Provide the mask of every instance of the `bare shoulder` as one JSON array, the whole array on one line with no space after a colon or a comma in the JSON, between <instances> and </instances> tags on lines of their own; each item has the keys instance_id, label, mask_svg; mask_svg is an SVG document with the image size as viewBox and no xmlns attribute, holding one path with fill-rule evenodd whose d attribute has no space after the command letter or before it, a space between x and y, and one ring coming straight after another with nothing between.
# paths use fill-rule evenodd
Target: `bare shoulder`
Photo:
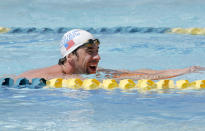
<instances>
[{"instance_id":1,"label":"bare shoulder","mask_svg":"<svg viewBox=\"0 0 205 131\"><path fill-rule=\"evenodd\" d=\"M28 79L37 78L43 78L47 79L47 78L52 76L55 75L59 75L59 70L57 66L52 66L50 67L42 68L38 69L30 70L23 73L16 77L17 78L19 78L24 77Z\"/></svg>"},{"instance_id":2,"label":"bare shoulder","mask_svg":"<svg viewBox=\"0 0 205 131\"><path fill-rule=\"evenodd\" d=\"M25 77L26 78L31 79L35 77L43 77L43 74L46 74L46 69L33 69L35 70L30 70L23 73L17 76L17 78Z\"/></svg>"}]
</instances>

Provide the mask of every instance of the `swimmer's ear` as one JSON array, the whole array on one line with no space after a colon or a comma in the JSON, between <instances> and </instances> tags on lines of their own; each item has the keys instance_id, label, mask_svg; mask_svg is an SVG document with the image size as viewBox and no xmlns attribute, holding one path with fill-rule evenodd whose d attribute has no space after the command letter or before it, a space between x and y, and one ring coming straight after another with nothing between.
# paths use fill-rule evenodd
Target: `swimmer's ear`
<instances>
[{"instance_id":1,"label":"swimmer's ear","mask_svg":"<svg viewBox=\"0 0 205 131\"><path fill-rule=\"evenodd\" d=\"M71 53L66 56L67 59L72 58L73 58L73 54Z\"/></svg>"},{"instance_id":2,"label":"swimmer's ear","mask_svg":"<svg viewBox=\"0 0 205 131\"><path fill-rule=\"evenodd\" d=\"M70 54L66 56L66 60L69 64L70 63L73 61L73 56L74 55Z\"/></svg>"}]
</instances>

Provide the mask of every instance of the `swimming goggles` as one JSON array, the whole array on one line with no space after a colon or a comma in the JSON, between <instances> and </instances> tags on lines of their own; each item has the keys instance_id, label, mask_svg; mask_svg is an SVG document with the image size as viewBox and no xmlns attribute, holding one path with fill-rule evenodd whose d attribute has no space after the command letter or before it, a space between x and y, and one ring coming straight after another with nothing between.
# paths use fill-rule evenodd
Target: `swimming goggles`
<instances>
[{"instance_id":1,"label":"swimming goggles","mask_svg":"<svg viewBox=\"0 0 205 131\"><path fill-rule=\"evenodd\" d=\"M100 43L101 42L97 39L92 40L94 39L89 39L88 42L84 43L85 46L88 47L92 46L94 44L98 46Z\"/></svg>"}]
</instances>

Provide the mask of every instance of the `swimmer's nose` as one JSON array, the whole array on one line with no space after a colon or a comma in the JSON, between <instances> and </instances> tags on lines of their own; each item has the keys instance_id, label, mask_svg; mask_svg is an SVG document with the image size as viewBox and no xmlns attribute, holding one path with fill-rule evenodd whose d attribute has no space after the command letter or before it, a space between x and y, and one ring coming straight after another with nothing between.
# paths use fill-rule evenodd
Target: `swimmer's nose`
<instances>
[{"instance_id":1,"label":"swimmer's nose","mask_svg":"<svg viewBox=\"0 0 205 131\"><path fill-rule=\"evenodd\" d=\"M97 54L94 56L93 57L94 60L99 61L101 58L99 54Z\"/></svg>"}]
</instances>

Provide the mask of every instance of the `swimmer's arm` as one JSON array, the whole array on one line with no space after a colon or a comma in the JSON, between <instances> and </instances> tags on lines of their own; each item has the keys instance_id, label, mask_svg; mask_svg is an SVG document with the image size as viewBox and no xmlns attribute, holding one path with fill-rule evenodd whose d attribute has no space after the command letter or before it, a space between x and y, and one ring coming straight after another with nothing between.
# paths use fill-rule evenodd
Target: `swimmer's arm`
<instances>
[{"instance_id":1,"label":"swimmer's arm","mask_svg":"<svg viewBox=\"0 0 205 131\"><path fill-rule=\"evenodd\" d=\"M142 79L149 79L153 80L166 79L182 75L189 73L194 73L198 72L203 71L205 70L205 67L193 66L191 67L190 67L182 69L177 69L161 70L147 70L149 69L144 70L128 71L121 71L117 72L117 70L115 74L113 74L113 77L117 79L133 79L137 80Z\"/></svg>"},{"instance_id":2,"label":"swimmer's arm","mask_svg":"<svg viewBox=\"0 0 205 131\"><path fill-rule=\"evenodd\" d=\"M147 69L141 70L136 70L133 72L141 72L149 74L161 74L170 75L168 74L177 75L181 75L189 73L196 73L201 71L205 71L205 67L195 66L191 66L191 67L180 69L175 69L161 70L151 70Z\"/></svg>"},{"instance_id":3,"label":"swimmer's arm","mask_svg":"<svg viewBox=\"0 0 205 131\"><path fill-rule=\"evenodd\" d=\"M136 76L133 78L142 79L150 79L154 80L165 79L171 78L182 75L190 73L197 73L201 71L205 71L205 67L196 66L192 66L187 68L181 69L174 69L162 70L156 71L158 70L140 70L142 71L138 70L133 72L134 73L145 73L145 75L138 75L136 78Z\"/></svg>"},{"instance_id":4,"label":"swimmer's arm","mask_svg":"<svg viewBox=\"0 0 205 131\"><path fill-rule=\"evenodd\" d=\"M185 68L183 69L176 69L160 70L139 70L132 72L135 73L144 73L144 75L138 76L140 79L151 79L153 80L166 79L175 77L186 74L193 72L189 69L191 68Z\"/></svg>"}]
</instances>

